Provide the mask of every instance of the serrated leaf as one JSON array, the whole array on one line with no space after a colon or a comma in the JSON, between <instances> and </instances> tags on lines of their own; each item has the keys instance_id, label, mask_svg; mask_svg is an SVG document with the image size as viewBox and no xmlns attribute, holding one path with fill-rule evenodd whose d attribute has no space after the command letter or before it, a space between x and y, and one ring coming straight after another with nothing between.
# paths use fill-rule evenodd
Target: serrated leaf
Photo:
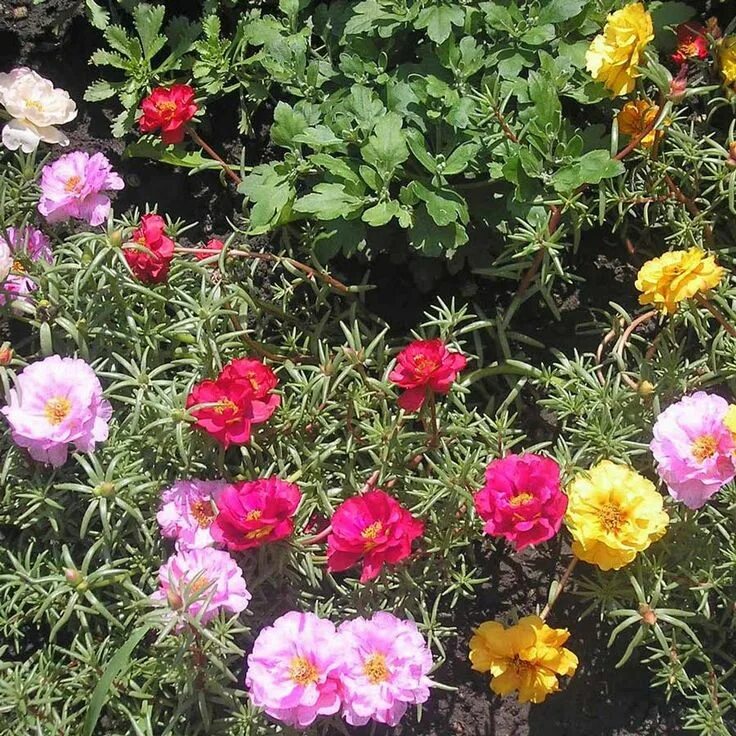
<instances>
[{"instance_id":1,"label":"serrated leaf","mask_svg":"<svg viewBox=\"0 0 736 736\"><path fill-rule=\"evenodd\" d=\"M108 99L116 94L117 90L106 80L98 80L90 84L84 94L84 100L90 102L97 102Z\"/></svg>"},{"instance_id":2,"label":"serrated leaf","mask_svg":"<svg viewBox=\"0 0 736 736\"><path fill-rule=\"evenodd\" d=\"M109 23L110 17L109 12L105 10L94 0L86 0L85 4L87 12L87 17L92 25L99 30L105 30Z\"/></svg>"},{"instance_id":3,"label":"serrated leaf","mask_svg":"<svg viewBox=\"0 0 736 736\"><path fill-rule=\"evenodd\" d=\"M555 38L555 27L549 23L545 25L536 26L531 28L522 35L520 40L527 45L538 46L545 44Z\"/></svg>"},{"instance_id":4,"label":"serrated leaf","mask_svg":"<svg viewBox=\"0 0 736 736\"><path fill-rule=\"evenodd\" d=\"M468 142L461 145L454 150L447 159L442 173L446 176L455 175L461 173L466 169L468 165L475 157L478 151L479 145L477 142Z\"/></svg>"},{"instance_id":5,"label":"serrated leaf","mask_svg":"<svg viewBox=\"0 0 736 736\"><path fill-rule=\"evenodd\" d=\"M386 202L381 202L363 212L361 219L368 224L374 227L378 227L384 225L399 214L400 206L399 201L391 200Z\"/></svg>"},{"instance_id":6,"label":"serrated leaf","mask_svg":"<svg viewBox=\"0 0 736 736\"><path fill-rule=\"evenodd\" d=\"M133 14L136 30L140 38L144 54L146 58L150 59L160 50L165 42L165 38L159 35L161 30L165 14L165 6L161 5L151 5L147 3L139 3L134 7Z\"/></svg>"},{"instance_id":7,"label":"serrated leaf","mask_svg":"<svg viewBox=\"0 0 736 736\"><path fill-rule=\"evenodd\" d=\"M414 26L418 29L426 28L429 38L437 44L443 43L451 34L453 25L462 27L465 19L465 13L462 7L455 5L434 5L421 11Z\"/></svg>"},{"instance_id":8,"label":"serrated leaf","mask_svg":"<svg viewBox=\"0 0 736 736\"><path fill-rule=\"evenodd\" d=\"M313 215L318 219L331 220L340 217L348 217L362 207L364 202L363 198L348 193L342 184L334 183L320 183L315 186L312 192L296 200L294 204L294 211L304 214Z\"/></svg>"},{"instance_id":9,"label":"serrated leaf","mask_svg":"<svg viewBox=\"0 0 736 736\"><path fill-rule=\"evenodd\" d=\"M559 23L570 19L578 15L586 4L587 0L548 0L543 5L538 16L537 22L541 24L550 24Z\"/></svg>"},{"instance_id":10,"label":"serrated leaf","mask_svg":"<svg viewBox=\"0 0 736 736\"><path fill-rule=\"evenodd\" d=\"M409 152L402 127L402 119L397 113L388 113L377 123L368 142L361 150L362 156L367 163L372 164L385 179L402 163L409 157Z\"/></svg>"},{"instance_id":11,"label":"serrated leaf","mask_svg":"<svg viewBox=\"0 0 736 736\"><path fill-rule=\"evenodd\" d=\"M434 174L437 168L435 160L431 153L427 149L426 142L423 134L418 130L414 128L408 128L405 134L407 143L412 154L428 172Z\"/></svg>"}]
</instances>

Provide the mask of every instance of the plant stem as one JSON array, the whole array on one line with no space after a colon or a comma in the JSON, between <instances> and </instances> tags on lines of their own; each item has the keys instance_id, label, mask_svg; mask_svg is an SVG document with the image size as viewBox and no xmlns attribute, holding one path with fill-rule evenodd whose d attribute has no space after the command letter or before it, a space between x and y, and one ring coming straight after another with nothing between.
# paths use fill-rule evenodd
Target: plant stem
<instances>
[{"instance_id":1,"label":"plant stem","mask_svg":"<svg viewBox=\"0 0 736 736\"><path fill-rule=\"evenodd\" d=\"M698 293L695 296L696 301L702 306L706 308L716 319L721 325L732 337L736 338L736 329L718 309L707 299L703 295Z\"/></svg>"},{"instance_id":2,"label":"plant stem","mask_svg":"<svg viewBox=\"0 0 736 736\"><path fill-rule=\"evenodd\" d=\"M205 142L199 134L192 127L188 127L187 132L194 142L198 145L212 158L219 163L228 177L238 186L241 184L242 180L215 150Z\"/></svg>"},{"instance_id":3,"label":"plant stem","mask_svg":"<svg viewBox=\"0 0 736 736\"><path fill-rule=\"evenodd\" d=\"M320 543L322 541L327 538L332 531L332 527L330 523L327 527L317 534L311 537L307 537L301 541L301 546L308 546Z\"/></svg>"},{"instance_id":4,"label":"plant stem","mask_svg":"<svg viewBox=\"0 0 736 736\"><path fill-rule=\"evenodd\" d=\"M578 557L573 557L567 567L560 580L557 588L554 594L545 606L540 615L542 622L546 620L559 597L564 590L578 562Z\"/></svg>"},{"instance_id":5,"label":"plant stem","mask_svg":"<svg viewBox=\"0 0 736 736\"><path fill-rule=\"evenodd\" d=\"M429 405L430 415L430 428L431 432L430 445L432 448L438 444L439 430L437 423L436 404L434 392L429 388L427 397Z\"/></svg>"}]
</instances>

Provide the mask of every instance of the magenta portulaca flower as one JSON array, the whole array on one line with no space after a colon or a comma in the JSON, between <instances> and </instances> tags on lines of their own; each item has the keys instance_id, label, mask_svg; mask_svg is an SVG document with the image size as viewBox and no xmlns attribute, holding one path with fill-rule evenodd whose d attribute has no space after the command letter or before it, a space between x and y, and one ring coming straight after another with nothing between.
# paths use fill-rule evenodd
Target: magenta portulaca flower
<instances>
[{"instance_id":1,"label":"magenta portulaca flower","mask_svg":"<svg viewBox=\"0 0 736 736\"><path fill-rule=\"evenodd\" d=\"M217 496L227 485L226 481L181 480L164 490L161 497L162 503L156 517L163 536L176 540L177 549L182 550L212 546L214 542L210 528L217 514L215 500Z\"/></svg>"},{"instance_id":2,"label":"magenta portulaca flower","mask_svg":"<svg viewBox=\"0 0 736 736\"><path fill-rule=\"evenodd\" d=\"M41 197L38 207L40 213L44 215L49 222L54 223L74 219L82 220L94 226L99 225L107 219L111 206L110 200L105 191L124 189L123 179L112 168L108 159L101 152L91 155L82 151L75 151L62 156L43 168L41 182Z\"/></svg>"},{"instance_id":3,"label":"magenta portulaca flower","mask_svg":"<svg viewBox=\"0 0 736 736\"><path fill-rule=\"evenodd\" d=\"M37 289L37 284L28 274L28 268L31 263L41 260L52 263L52 252L49 240L40 230L30 227L15 228L10 226L0 237L0 250L9 252L12 259L8 275L0 286L0 305L4 305L6 301L19 300L24 300L27 295Z\"/></svg>"},{"instance_id":4,"label":"magenta portulaca flower","mask_svg":"<svg viewBox=\"0 0 736 736\"><path fill-rule=\"evenodd\" d=\"M387 612L377 612L369 619L359 618L342 623L338 630L343 645L345 661L342 675L344 719L351 725L365 725L371 720L391 726L397 725L410 704L423 703L429 699L431 682L428 675L432 665L432 656L426 643L413 621L401 620Z\"/></svg>"},{"instance_id":5,"label":"magenta portulaca flower","mask_svg":"<svg viewBox=\"0 0 736 736\"><path fill-rule=\"evenodd\" d=\"M246 685L254 705L262 708L271 716L289 725L302 728L312 724L319 715L331 715L337 713L341 707L340 676L343 659L343 646L334 624L313 614L293 611L282 616L271 626L260 631L249 658Z\"/></svg>"},{"instance_id":6,"label":"magenta portulaca flower","mask_svg":"<svg viewBox=\"0 0 736 736\"><path fill-rule=\"evenodd\" d=\"M236 614L246 609L251 598L241 569L227 552L210 548L181 550L170 557L160 568L158 574L160 588L150 597L155 601L166 602L174 611L184 611L204 624L216 616L220 609ZM183 629L183 622L177 626L177 630Z\"/></svg>"},{"instance_id":7,"label":"magenta portulaca flower","mask_svg":"<svg viewBox=\"0 0 736 736\"><path fill-rule=\"evenodd\" d=\"M66 463L70 446L81 452L94 452L96 443L105 441L108 436L108 422L112 414L111 406L102 394L102 387L92 368L84 360L52 356L28 366L18 375L8 395L8 405L1 409L10 426L13 440L18 446L28 449L32 459L58 467Z\"/></svg>"},{"instance_id":8,"label":"magenta portulaca flower","mask_svg":"<svg viewBox=\"0 0 736 736\"><path fill-rule=\"evenodd\" d=\"M725 425L724 420L729 406L726 400L717 395L697 392L668 407L658 416L653 429L653 438L650 448L658 464L657 471L673 497L693 509L701 507L724 485L736 477L735 449L734 437Z\"/></svg>"}]
</instances>

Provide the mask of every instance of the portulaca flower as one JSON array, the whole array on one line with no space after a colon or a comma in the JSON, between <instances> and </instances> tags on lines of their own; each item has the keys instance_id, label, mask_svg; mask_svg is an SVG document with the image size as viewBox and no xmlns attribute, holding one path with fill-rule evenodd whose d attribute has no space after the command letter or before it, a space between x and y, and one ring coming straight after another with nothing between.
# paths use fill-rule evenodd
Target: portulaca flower
<instances>
[{"instance_id":1,"label":"portulaca flower","mask_svg":"<svg viewBox=\"0 0 736 736\"><path fill-rule=\"evenodd\" d=\"M12 267L14 259L9 246L4 240L0 238L0 283L2 283L8 276Z\"/></svg>"},{"instance_id":2,"label":"portulaca flower","mask_svg":"<svg viewBox=\"0 0 736 736\"><path fill-rule=\"evenodd\" d=\"M70 122L77 116L77 106L66 91L55 88L52 83L35 72L25 67L19 67L8 73L0 73L0 103L11 117L2 130L2 144L11 151L19 148L24 152L29 153L37 149L40 141L66 146L70 143L68 137L55 126Z\"/></svg>"}]
</instances>

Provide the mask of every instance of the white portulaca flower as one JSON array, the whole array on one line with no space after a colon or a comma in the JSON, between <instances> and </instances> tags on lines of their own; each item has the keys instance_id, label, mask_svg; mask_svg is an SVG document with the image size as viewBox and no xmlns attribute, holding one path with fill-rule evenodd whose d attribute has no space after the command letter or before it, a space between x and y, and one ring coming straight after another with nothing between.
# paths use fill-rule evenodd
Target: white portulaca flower
<instances>
[{"instance_id":1,"label":"white portulaca flower","mask_svg":"<svg viewBox=\"0 0 736 736\"><path fill-rule=\"evenodd\" d=\"M1 237L0 239L0 283L2 283L8 276L12 267L14 259L9 246Z\"/></svg>"},{"instance_id":2,"label":"white portulaca flower","mask_svg":"<svg viewBox=\"0 0 736 736\"><path fill-rule=\"evenodd\" d=\"M65 134L54 127L72 121L77 115L77 106L66 91L55 88L51 82L26 67L19 67L8 73L0 73L0 102L12 119L4 126L2 133L2 144L11 151L19 148L24 152L29 153L36 150L40 141L67 146L69 141Z\"/></svg>"}]
</instances>

